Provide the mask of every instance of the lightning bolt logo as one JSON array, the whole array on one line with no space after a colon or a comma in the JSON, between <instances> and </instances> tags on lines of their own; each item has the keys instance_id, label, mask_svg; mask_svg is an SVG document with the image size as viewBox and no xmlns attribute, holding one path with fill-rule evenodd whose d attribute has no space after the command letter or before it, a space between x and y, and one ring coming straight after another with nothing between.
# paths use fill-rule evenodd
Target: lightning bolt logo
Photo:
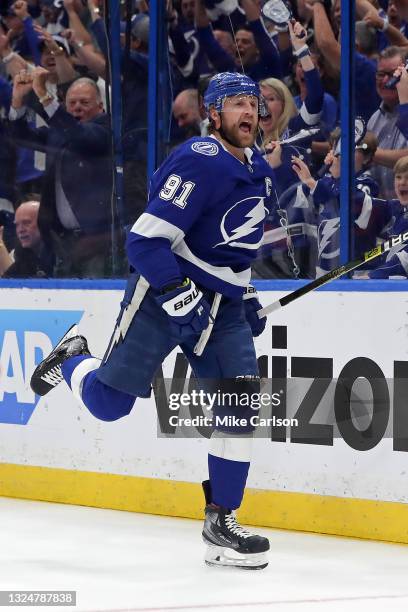
<instances>
[{"instance_id":1,"label":"lightning bolt logo","mask_svg":"<svg viewBox=\"0 0 408 612\"><path fill-rule=\"evenodd\" d=\"M238 247L253 250L258 249L262 242L262 227L260 224L264 222L266 209L264 205L264 197L250 197L240 201L233 205L224 215L221 221L220 230L224 240L213 247L229 244L234 247ZM257 202L244 216L245 222L228 231L226 227L229 216L235 212L237 208L241 208L248 205L251 200ZM244 242L239 242L238 239L248 236L255 232L259 232L259 239L256 243Z\"/></svg>"},{"instance_id":2,"label":"lightning bolt logo","mask_svg":"<svg viewBox=\"0 0 408 612\"><path fill-rule=\"evenodd\" d=\"M102 364L105 364L109 356L114 348L123 342L131 324L144 298L149 287L147 280L142 277L138 278L140 279L134 278L135 285L133 287L133 294L129 303L123 307L121 313L110 340L108 347L102 360Z\"/></svg>"},{"instance_id":3,"label":"lightning bolt logo","mask_svg":"<svg viewBox=\"0 0 408 612\"><path fill-rule=\"evenodd\" d=\"M338 256L340 252L339 247L331 252L323 253L323 252L330 243L332 236L337 233L340 225L340 218L334 218L323 222L320 224L318 233L319 239L319 246L318 244L319 251L318 256L327 259L332 259Z\"/></svg>"}]
</instances>

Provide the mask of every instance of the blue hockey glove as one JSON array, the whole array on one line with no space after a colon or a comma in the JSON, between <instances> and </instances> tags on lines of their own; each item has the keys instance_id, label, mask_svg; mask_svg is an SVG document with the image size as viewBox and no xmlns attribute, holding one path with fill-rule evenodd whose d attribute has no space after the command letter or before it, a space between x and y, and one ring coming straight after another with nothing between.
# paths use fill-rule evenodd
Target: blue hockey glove
<instances>
[{"instance_id":1,"label":"blue hockey glove","mask_svg":"<svg viewBox=\"0 0 408 612\"><path fill-rule=\"evenodd\" d=\"M161 305L168 315L172 324L176 326L176 332L184 336L193 333L201 333L209 325L210 307L202 293L190 279L185 279L181 285L173 289L164 292L164 294L156 297L157 302Z\"/></svg>"},{"instance_id":2,"label":"blue hockey glove","mask_svg":"<svg viewBox=\"0 0 408 612\"><path fill-rule=\"evenodd\" d=\"M248 285L243 295L246 319L250 326L254 337L258 336L264 331L266 324L266 317L259 318L256 312L262 308L262 307L258 299L258 295L256 289L252 285Z\"/></svg>"}]
</instances>

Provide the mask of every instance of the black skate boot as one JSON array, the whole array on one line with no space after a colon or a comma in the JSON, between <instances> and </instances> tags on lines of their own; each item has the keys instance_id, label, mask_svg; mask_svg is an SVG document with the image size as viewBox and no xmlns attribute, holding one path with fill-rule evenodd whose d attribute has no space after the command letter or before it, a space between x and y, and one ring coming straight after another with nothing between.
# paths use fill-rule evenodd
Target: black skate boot
<instances>
[{"instance_id":1,"label":"black skate boot","mask_svg":"<svg viewBox=\"0 0 408 612\"><path fill-rule=\"evenodd\" d=\"M30 385L32 390L38 395L43 396L59 384L63 379L61 368L61 364L69 358L74 356L83 355L90 355L88 348L86 339L82 336L78 335L77 325L75 323L66 333L57 345L51 352L36 368L31 378Z\"/></svg>"},{"instance_id":2,"label":"black skate boot","mask_svg":"<svg viewBox=\"0 0 408 612\"><path fill-rule=\"evenodd\" d=\"M233 567L244 569L262 569L268 566L267 552L270 548L268 539L252 533L240 526L236 519L234 511L211 504L211 490L209 481L203 481L203 488L206 499L205 520L202 536L204 541L208 546L205 558L206 564L214 566Z\"/></svg>"}]
</instances>

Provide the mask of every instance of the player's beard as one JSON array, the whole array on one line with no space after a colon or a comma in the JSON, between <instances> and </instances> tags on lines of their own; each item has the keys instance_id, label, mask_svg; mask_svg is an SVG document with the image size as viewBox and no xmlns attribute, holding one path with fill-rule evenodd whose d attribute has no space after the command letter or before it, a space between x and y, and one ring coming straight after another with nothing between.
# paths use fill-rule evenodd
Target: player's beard
<instances>
[{"instance_id":1,"label":"player's beard","mask_svg":"<svg viewBox=\"0 0 408 612\"><path fill-rule=\"evenodd\" d=\"M258 126L258 122L253 126L251 130L246 137L239 134L239 124L235 125L230 128L223 125L222 118L221 114L221 123L220 127L218 131L221 137L229 144L234 147L241 148L249 147L253 147L255 143Z\"/></svg>"}]
</instances>

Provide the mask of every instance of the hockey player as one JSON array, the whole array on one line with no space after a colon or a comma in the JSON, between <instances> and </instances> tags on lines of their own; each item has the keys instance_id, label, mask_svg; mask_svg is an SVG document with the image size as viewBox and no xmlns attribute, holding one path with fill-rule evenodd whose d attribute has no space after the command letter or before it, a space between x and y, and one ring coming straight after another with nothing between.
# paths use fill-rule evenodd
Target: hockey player
<instances>
[{"instance_id":1,"label":"hockey player","mask_svg":"<svg viewBox=\"0 0 408 612\"><path fill-rule=\"evenodd\" d=\"M75 396L99 419L113 421L129 414L137 397L149 397L154 373L165 358L178 344L187 357L197 378L210 384L217 380L221 386L233 382L235 391L249 394L259 387L258 370L253 338L264 331L266 319L259 319L257 312L261 307L250 281L250 265L262 240L264 218L273 205L273 172L261 156L253 148L259 120L259 86L246 76L236 73L221 73L212 78L203 99L209 117L211 136L192 138L176 149L155 173L151 181L148 207L131 229L127 242L128 257L134 273L129 280L115 330L102 364L90 355L86 340L74 330L69 331L52 353L36 368L31 381L32 388L38 395L44 395L65 379ZM206 501L203 537L208 546L206 560L209 564L259 569L267 566L268 540L244 529L236 522L235 511L241 504L249 467L253 430L249 417L255 413L247 406L220 406L214 409L215 416L240 416L240 426L217 426L212 434L208 459L209 479L203 483ZM210 309L217 291L222 297L211 335L202 356L198 357L193 351L201 332L208 327Z\"/></svg>"}]
</instances>

